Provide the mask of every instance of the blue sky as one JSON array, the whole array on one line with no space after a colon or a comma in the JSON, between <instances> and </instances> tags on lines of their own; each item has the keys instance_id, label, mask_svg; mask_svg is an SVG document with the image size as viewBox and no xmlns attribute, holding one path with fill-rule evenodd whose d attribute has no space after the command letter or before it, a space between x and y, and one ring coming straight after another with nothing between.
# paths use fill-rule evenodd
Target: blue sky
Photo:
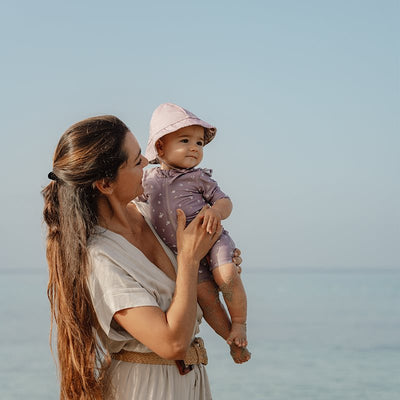
<instances>
[{"instance_id":1,"label":"blue sky","mask_svg":"<svg viewBox=\"0 0 400 400\"><path fill-rule=\"evenodd\" d=\"M160 103L170 101L181 105L218 127L217 137L206 149L202 166L212 168L216 179L233 200L234 211L225 225L243 252L245 268L369 268L400 267L399 108L399 1L210 1L168 1L143 2L135 1L2 1L0 16L2 144L1 148L2 216L0 235L3 258L0 268L45 268L40 188L46 185L54 149L60 136L72 123L89 116L112 113L120 117L132 130L144 149L151 113Z\"/></svg>"}]
</instances>

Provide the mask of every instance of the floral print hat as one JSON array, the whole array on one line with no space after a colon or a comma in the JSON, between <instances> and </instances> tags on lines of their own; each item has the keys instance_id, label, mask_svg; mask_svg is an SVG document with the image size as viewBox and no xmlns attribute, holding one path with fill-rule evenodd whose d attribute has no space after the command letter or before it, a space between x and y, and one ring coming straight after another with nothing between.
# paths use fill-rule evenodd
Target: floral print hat
<instances>
[{"instance_id":1,"label":"floral print hat","mask_svg":"<svg viewBox=\"0 0 400 400\"><path fill-rule=\"evenodd\" d=\"M151 164L155 164L159 163L157 156L156 143L159 139L168 134L188 126L197 125L204 127L205 134L204 137L204 145L208 144L215 136L217 128L200 119L195 115L189 111L177 105L170 103L164 103L157 107L153 113L150 123L150 131L149 138L145 154L145 156Z\"/></svg>"}]
</instances>

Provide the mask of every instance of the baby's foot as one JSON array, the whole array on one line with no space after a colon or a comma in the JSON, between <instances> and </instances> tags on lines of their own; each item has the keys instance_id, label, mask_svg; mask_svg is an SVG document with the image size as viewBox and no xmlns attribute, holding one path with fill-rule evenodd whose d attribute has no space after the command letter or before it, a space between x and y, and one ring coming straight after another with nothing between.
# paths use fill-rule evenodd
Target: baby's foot
<instances>
[{"instance_id":1,"label":"baby's foot","mask_svg":"<svg viewBox=\"0 0 400 400\"><path fill-rule=\"evenodd\" d=\"M234 344L233 344L231 345L230 346L230 353L235 363L241 364L250 360L251 356L251 354L246 347L240 347Z\"/></svg>"},{"instance_id":2,"label":"baby's foot","mask_svg":"<svg viewBox=\"0 0 400 400\"><path fill-rule=\"evenodd\" d=\"M233 322L232 324L230 333L227 339L227 343L230 345L234 344L239 347L246 347L248 343L247 341L246 328L246 323L237 323Z\"/></svg>"}]
</instances>

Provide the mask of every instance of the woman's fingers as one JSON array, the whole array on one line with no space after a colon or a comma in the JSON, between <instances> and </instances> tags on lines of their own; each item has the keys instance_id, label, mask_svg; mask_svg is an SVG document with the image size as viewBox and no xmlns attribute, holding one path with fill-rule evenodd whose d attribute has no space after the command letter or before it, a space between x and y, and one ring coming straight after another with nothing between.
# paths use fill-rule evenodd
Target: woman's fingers
<instances>
[{"instance_id":1,"label":"woman's fingers","mask_svg":"<svg viewBox=\"0 0 400 400\"><path fill-rule=\"evenodd\" d=\"M238 267L240 266L243 260L242 259L239 255L239 257L235 257L235 255L232 259L233 263Z\"/></svg>"},{"instance_id":2,"label":"woman's fingers","mask_svg":"<svg viewBox=\"0 0 400 400\"><path fill-rule=\"evenodd\" d=\"M241 252L239 249L235 248L232 259L233 263L236 265L238 274L241 274L242 270L241 266L242 260L241 255L240 257Z\"/></svg>"},{"instance_id":3,"label":"woman's fingers","mask_svg":"<svg viewBox=\"0 0 400 400\"><path fill-rule=\"evenodd\" d=\"M203 220L203 224L202 225L207 232L208 233L213 233L212 228L212 218L211 218L207 215L206 214Z\"/></svg>"},{"instance_id":4,"label":"woman's fingers","mask_svg":"<svg viewBox=\"0 0 400 400\"><path fill-rule=\"evenodd\" d=\"M210 209L210 207L207 203L200 211L198 214L198 216L202 216L209 207Z\"/></svg>"},{"instance_id":5,"label":"woman's fingers","mask_svg":"<svg viewBox=\"0 0 400 400\"><path fill-rule=\"evenodd\" d=\"M177 234L183 232L186 222L186 216L182 209L177 209Z\"/></svg>"},{"instance_id":6,"label":"woman's fingers","mask_svg":"<svg viewBox=\"0 0 400 400\"><path fill-rule=\"evenodd\" d=\"M211 219L208 221L207 228L207 232L211 234L215 232L218 228L218 225L221 223L216 219Z\"/></svg>"},{"instance_id":7,"label":"woman's fingers","mask_svg":"<svg viewBox=\"0 0 400 400\"><path fill-rule=\"evenodd\" d=\"M215 232L211 234L207 234L211 241L211 244L210 248L212 247L219 238L221 236L223 229L221 225L216 230Z\"/></svg>"},{"instance_id":8,"label":"woman's fingers","mask_svg":"<svg viewBox=\"0 0 400 400\"><path fill-rule=\"evenodd\" d=\"M222 227L220 223L217 226L217 228L214 233L207 233L206 229L202 225L204 217L199 213L193 221L192 221L185 227L186 218L182 210L177 210L177 219L178 223L177 228L177 242L178 252L183 251L189 251L195 258L199 260L205 256L213 245L218 239L222 232ZM202 211L206 208L205 206Z\"/></svg>"},{"instance_id":9,"label":"woman's fingers","mask_svg":"<svg viewBox=\"0 0 400 400\"><path fill-rule=\"evenodd\" d=\"M234 257L238 257L242 254L241 253L240 249L236 248L234 250Z\"/></svg>"}]
</instances>

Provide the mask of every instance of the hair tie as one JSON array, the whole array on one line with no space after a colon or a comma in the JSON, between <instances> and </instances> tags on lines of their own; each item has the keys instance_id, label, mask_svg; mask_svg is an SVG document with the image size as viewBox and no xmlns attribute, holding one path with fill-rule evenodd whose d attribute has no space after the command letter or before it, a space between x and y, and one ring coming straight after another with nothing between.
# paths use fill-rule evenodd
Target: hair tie
<instances>
[{"instance_id":1,"label":"hair tie","mask_svg":"<svg viewBox=\"0 0 400 400\"><path fill-rule=\"evenodd\" d=\"M51 180L56 181L60 180L58 178L53 171L52 171L48 173L48 178Z\"/></svg>"}]
</instances>

